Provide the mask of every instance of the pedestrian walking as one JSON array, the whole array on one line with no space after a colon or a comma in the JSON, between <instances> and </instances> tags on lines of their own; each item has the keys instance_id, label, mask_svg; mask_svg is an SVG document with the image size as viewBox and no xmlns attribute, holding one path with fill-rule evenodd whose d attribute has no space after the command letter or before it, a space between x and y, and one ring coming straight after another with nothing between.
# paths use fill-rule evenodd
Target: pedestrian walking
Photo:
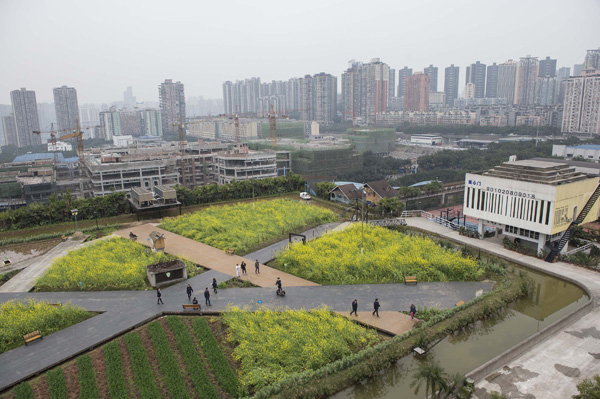
<instances>
[{"instance_id":1,"label":"pedestrian walking","mask_svg":"<svg viewBox=\"0 0 600 399\"><path fill-rule=\"evenodd\" d=\"M241 268L239 264L236 264L236 275L239 279L240 275L240 270Z\"/></svg>"},{"instance_id":2,"label":"pedestrian walking","mask_svg":"<svg viewBox=\"0 0 600 399\"><path fill-rule=\"evenodd\" d=\"M416 309L415 305L413 304L411 304L410 309L411 320L413 320L417 310Z\"/></svg>"},{"instance_id":3,"label":"pedestrian walking","mask_svg":"<svg viewBox=\"0 0 600 399\"><path fill-rule=\"evenodd\" d=\"M357 317L357 310L358 306L357 299L353 299L355 300L352 303L352 312L351 310L350 315L352 315L354 313Z\"/></svg>"},{"instance_id":4,"label":"pedestrian walking","mask_svg":"<svg viewBox=\"0 0 600 399\"><path fill-rule=\"evenodd\" d=\"M217 278L213 278L212 285L213 290L216 295L217 293L217 289L218 285L216 279Z\"/></svg>"},{"instance_id":5,"label":"pedestrian walking","mask_svg":"<svg viewBox=\"0 0 600 399\"><path fill-rule=\"evenodd\" d=\"M210 293L208 288L207 286L204 292L205 301L206 305L211 306L210 299Z\"/></svg>"},{"instance_id":6,"label":"pedestrian walking","mask_svg":"<svg viewBox=\"0 0 600 399\"><path fill-rule=\"evenodd\" d=\"M380 304L378 300L378 298L376 298L374 304L374 310L372 314L377 316L378 318L379 316L379 312Z\"/></svg>"},{"instance_id":7,"label":"pedestrian walking","mask_svg":"<svg viewBox=\"0 0 600 399\"><path fill-rule=\"evenodd\" d=\"M194 291L190 284L188 284L186 288L187 295L188 297L188 302L191 298L192 292Z\"/></svg>"},{"instance_id":8,"label":"pedestrian walking","mask_svg":"<svg viewBox=\"0 0 600 399\"><path fill-rule=\"evenodd\" d=\"M242 273L245 275L247 275L246 268L246 263L243 261L242 260L241 267Z\"/></svg>"},{"instance_id":9,"label":"pedestrian walking","mask_svg":"<svg viewBox=\"0 0 600 399\"><path fill-rule=\"evenodd\" d=\"M260 274L259 269L259 263L258 258L255 263L255 274Z\"/></svg>"},{"instance_id":10,"label":"pedestrian walking","mask_svg":"<svg viewBox=\"0 0 600 399\"><path fill-rule=\"evenodd\" d=\"M164 303L161 297L162 297L162 294L160 288L157 288L157 304L164 304Z\"/></svg>"}]
</instances>

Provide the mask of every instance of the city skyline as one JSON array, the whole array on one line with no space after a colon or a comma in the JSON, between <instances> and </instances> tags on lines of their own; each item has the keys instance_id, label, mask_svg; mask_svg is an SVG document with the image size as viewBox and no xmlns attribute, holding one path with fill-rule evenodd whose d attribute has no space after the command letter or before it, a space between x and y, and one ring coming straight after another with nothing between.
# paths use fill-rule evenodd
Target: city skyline
<instances>
[{"instance_id":1,"label":"city skyline","mask_svg":"<svg viewBox=\"0 0 600 399\"><path fill-rule=\"evenodd\" d=\"M498 64L530 54L542 60L546 57L557 59L559 68L583 63L586 50L597 48L599 36L594 28L594 18L600 11L600 4L590 0L582 1L579 7L564 8L558 1L546 3L542 9L536 4L507 0L476 8L467 1L450 4L439 1L429 2L428 29L415 16L397 24L399 14L421 15L423 4L383 1L368 9L354 7L352 2L329 1L307 2L299 9L274 2L213 4L202 6L182 0L166 10L159 2L129 2L125 5L109 1L99 8L84 2L60 1L35 3L28 1L5 0L0 5L1 42L7 61L0 66L0 103L9 104L9 91L24 87L35 91L39 102L52 102L52 88L66 85L78 89L79 103L109 103L120 98L126 88L131 85L139 101L157 101L156 85L168 78L185 83L188 96L222 97L222 82L256 76L265 81L280 80L325 72L340 78L349 60L379 58L396 71L408 65L415 73L428 64L439 68L438 82L444 82L443 70L452 63L463 70L476 59L487 65ZM511 21L502 30L493 31L487 22L490 12L499 20ZM60 15L69 20L68 24L53 24L51 15ZM451 32L457 40L440 39L440 32ZM456 24L453 17L470 20L472 24ZM347 29L348 23L362 25L354 32ZM26 12L28 19L15 18ZM112 13L117 4L122 12ZM305 24L308 17L311 29Z\"/></svg>"}]
</instances>

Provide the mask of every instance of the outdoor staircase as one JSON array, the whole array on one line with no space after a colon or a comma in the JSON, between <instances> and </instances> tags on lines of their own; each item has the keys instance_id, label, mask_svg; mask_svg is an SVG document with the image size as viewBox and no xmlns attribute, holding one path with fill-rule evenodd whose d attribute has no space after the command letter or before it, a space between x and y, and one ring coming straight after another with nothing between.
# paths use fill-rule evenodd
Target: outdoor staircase
<instances>
[{"instance_id":1,"label":"outdoor staircase","mask_svg":"<svg viewBox=\"0 0 600 399\"><path fill-rule=\"evenodd\" d=\"M566 230L558 243L554 245L550 252L547 256L545 260L547 262L553 262L556 257L561 251L568 242L573 231L578 225L582 223L597 200L600 196L600 184L599 184L592 195L588 200L586 204L578 216L569 226L567 230Z\"/></svg>"}]
</instances>

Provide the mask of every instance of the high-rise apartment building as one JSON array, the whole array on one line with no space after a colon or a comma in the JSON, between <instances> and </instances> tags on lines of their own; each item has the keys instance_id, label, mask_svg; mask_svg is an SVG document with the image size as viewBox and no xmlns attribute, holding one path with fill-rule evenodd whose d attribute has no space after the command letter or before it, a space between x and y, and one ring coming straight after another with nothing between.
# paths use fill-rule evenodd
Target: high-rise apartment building
<instances>
[{"instance_id":1,"label":"high-rise apartment building","mask_svg":"<svg viewBox=\"0 0 600 399\"><path fill-rule=\"evenodd\" d=\"M498 89L497 98L506 98L508 104L515 104L516 83L517 67L517 63L512 60L508 60L498 66Z\"/></svg>"},{"instance_id":2,"label":"high-rise apartment building","mask_svg":"<svg viewBox=\"0 0 600 399\"><path fill-rule=\"evenodd\" d=\"M487 67L487 74L486 83L485 98L498 98L498 66L495 62Z\"/></svg>"},{"instance_id":3,"label":"high-rise apartment building","mask_svg":"<svg viewBox=\"0 0 600 399\"><path fill-rule=\"evenodd\" d=\"M404 96L405 88L405 81L406 77L411 76L413 72L412 68L409 68L405 66L404 68L399 70L398 73L398 82L397 93L397 97L402 97Z\"/></svg>"},{"instance_id":4,"label":"high-rise apartment building","mask_svg":"<svg viewBox=\"0 0 600 399\"><path fill-rule=\"evenodd\" d=\"M558 70L558 81L557 83L559 87L558 88L559 91L557 100L558 104L563 104L566 84L566 80L570 77L570 68L568 67L563 67Z\"/></svg>"},{"instance_id":5,"label":"high-rise apartment building","mask_svg":"<svg viewBox=\"0 0 600 399\"><path fill-rule=\"evenodd\" d=\"M176 125L180 123L186 123L186 109L185 102L184 85L180 82L174 82L170 79L166 79L165 82L160 84L159 89L159 96L162 125L163 132L177 131Z\"/></svg>"},{"instance_id":6,"label":"high-rise apartment building","mask_svg":"<svg viewBox=\"0 0 600 399\"><path fill-rule=\"evenodd\" d=\"M556 77L557 64L557 60L555 59L551 59L547 56L544 60L540 60L539 63L539 69L538 76L541 77L549 76L550 77Z\"/></svg>"},{"instance_id":7,"label":"high-rise apartment building","mask_svg":"<svg viewBox=\"0 0 600 399\"><path fill-rule=\"evenodd\" d=\"M474 98L485 98L486 80L486 65L479 62L478 60L476 63L472 64L466 68L466 80L465 84L473 83L475 85L474 90Z\"/></svg>"},{"instance_id":8,"label":"high-rise apartment building","mask_svg":"<svg viewBox=\"0 0 600 399\"><path fill-rule=\"evenodd\" d=\"M140 128L142 136L150 136L161 137L163 133L162 128L161 115L159 111L155 109L144 109L137 112L140 119Z\"/></svg>"},{"instance_id":9,"label":"high-rise apartment building","mask_svg":"<svg viewBox=\"0 0 600 399\"><path fill-rule=\"evenodd\" d=\"M537 57L532 57L528 55L525 57L520 58L517 68L517 72L516 99L515 103L519 105L524 105L526 106L535 104L535 86L538 75L538 61Z\"/></svg>"},{"instance_id":10,"label":"high-rise apartment building","mask_svg":"<svg viewBox=\"0 0 600 399\"><path fill-rule=\"evenodd\" d=\"M133 94L132 86L128 86L125 92L123 92L124 104L127 108L131 109L135 108L136 101L136 97Z\"/></svg>"},{"instance_id":11,"label":"high-rise apartment building","mask_svg":"<svg viewBox=\"0 0 600 399\"><path fill-rule=\"evenodd\" d=\"M389 69L388 90L388 108L396 94L396 70L392 68Z\"/></svg>"},{"instance_id":12,"label":"high-rise apartment building","mask_svg":"<svg viewBox=\"0 0 600 399\"><path fill-rule=\"evenodd\" d=\"M34 131L39 131L40 129L35 91L26 90L24 87L19 90L10 91L17 134L17 146L21 147L41 144L41 135L32 133Z\"/></svg>"},{"instance_id":13,"label":"high-rise apartment building","mask_svg":"<svg viewBox=\"0 0 600 399\"><path fill-rule=\"evenodd\" d=\"M587 50L587 53L584 61L583 68L585 70L593 68L596 69L600 69L600 48L593 50Z\"/></svg>"},{"instance_id":14,"label":"high-rise apartment building","mask_svg":"<svg viewBox=\"0 0 600 399\"><path fill-rule=\"evenodd\" d=\"M573 68L573 76L581 76L582 74L583 69L584 65L582 64L575 64Z\"/></svg>"},{"instance_id":15,"label":"high-rise apartment building","mask_svg":"<svg viewBox=\"0 0 600 399\"><path fill-rule=\"evenodd\" d=\"M453 64L450 66L445 68L445 77L444 86L445 98L445 102L447 106L453 106L455 98L458 98L459 74L459 67Z\"/></svg>"},{"instance_id":16,"label":"high-rise apartment building","mask_svg":"<svg viewBox=\"0 0 600 399\"><path fill-rule=\"evenodd\" d=\"M418 72L406 78L404 101L404 111L419 111L424 112L428 111L429 105L429 99L430 85L429 76L421 72Z\"/></svg>"},{"instance_id":17,"label":"high-rise apartment building","mask_svg":"<svg viewBox=\"0 0 600 399\"><path fill-rule=\"evenodd\" d=\"M571 133L600 134L600 72L596 70L584 70L582 77L571 77L566 82L562 124L562 132Z\"/></svg>"},{"instance_id":18,"label":"high-rise apartment building","mask_svg":"<svg viewBox=\"0 0 600 399\"><path fill-rule=\"evenodd\" d=\"M424 73L429 76L430 82L430 91L433 92L437 92L438 80L438 68L430 64L429 67L425 67L424 69Z\"/></svg>"},{"instance_id":19,"label":"high-rise apartment building","mask_svg":"<svg viewBox=\"0 0 600 399\"><path fill-rule=\"evenodd\" d=\"M549 106L556 105L558 102L559 87L558 83L558 79L555 77L545 76L543 77L539 76L536 82L535 95L535 104L542 106Z\"/></svg>"},{"instance_id":20,"label":"high-rise apartment building","mask_svg":"<svg viewBox=\"0 0 600 399\"><path fill-rule=\"evenodd\" d=\"M344 105L344 118L348 120L352 120L354 116L359 117L368 124L375 123L377 113L387 112L388 108L389 86L389 67L386 63L381 62L379 58L373 58L369 64L356 63L354 60L350 61L350 66L342 76L342 102Z\"/></svg>"},{"instance_id":21,"label":"high-rise apartment building","mask_svg":"<svg viewBox=\"0 0 600 399\"><path fill-rule=\"evenodd\" d=\"M121 126L120 113L114 108L116 107L111 107L109 110L100 112L99 114L101 130L103 139L111 141L114 136L119 136L123 135L122 133Z\"/></svg>"},{"instance_id":22,"label":"high-rise apartment building","mask_svg":"<svg viewBox=\"0 0 600 399\"><path fill-rule=\"evenodd\" d=\"M226 114L232 114L236 113L241 114L255 114L259 113L258 99L261 97L270 95L269 90L262 90L261 78L256 77L239 81L234 82L228 81L223 83L223 91L224 109Z\"/></svg>"},{"instance_id":23,"label":"high-rise apartment building","mask_svg":"<svg viewBox=\"0 0 600 399\"><path fill-rule=\"evenodd\" d=\"M77 97L77 92L75 88L64 86L53 89L54 102L56 113L56 118L59 131L75 131L77 128L77 122L79 119L79 109Z\"/></svg>"},{"instance_id":24,"label":"high-rise apartment building","mask_svg":"<svg viewBox=\"0 0 600 399\"><path fill-rule=\"evenodd\" d=\"M17 133L14 116L12 115L2 116L2 123L4 134L4 141L5 145L19 146L18 145Z\"/></svg>"},{"instance_id":25,"label":"high-rise apartment building","mask_svg":"<svg viewBox=\"0 0 600 399\"><path fill-rule=\"evenodd\" d=\"M333 123L337 113L337 78L330 74L320 73L311 77L308 75L304 78L307 83L303 86L308 90L305 94L305 110L311 117L302 119L306 120L313 120L321 123L328 124ZM311 86L309 89L307 84Z\"/></svg>"},{"instance_id":26,"label":"high-rise apartment building","mask_svg":"<svg viewBox=\"0 0 600 399\"><path fill-rule=\"evenodd\" d=\"M559 80L565 80L569 78L570 76L570 67L562 67L558 69L558 74L557 76Z\"/></svg>"}]
</instances>

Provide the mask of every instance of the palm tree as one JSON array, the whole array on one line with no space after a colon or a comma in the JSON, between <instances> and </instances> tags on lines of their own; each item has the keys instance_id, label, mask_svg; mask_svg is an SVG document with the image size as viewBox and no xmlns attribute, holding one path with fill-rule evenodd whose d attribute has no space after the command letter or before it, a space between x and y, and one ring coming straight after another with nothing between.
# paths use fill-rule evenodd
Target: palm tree
<instances>
[{"instance_id":1,"label":"palm tree","mask_svg":"<svg viewBox=\"0 0 600 399\"><path fill-rule=\"evenodd\" d=\"M445 391L447 387L447 383L445 373L442 367L436 362L430 360L420 363L419 368L413 377L413 382L411 383L411 387L415 387L415 394L417 394L423 383L425 383L426 393L426 398L428 399L431 392L431 398L440 398L443 391Z\"/></svg>"}]
</instances>

